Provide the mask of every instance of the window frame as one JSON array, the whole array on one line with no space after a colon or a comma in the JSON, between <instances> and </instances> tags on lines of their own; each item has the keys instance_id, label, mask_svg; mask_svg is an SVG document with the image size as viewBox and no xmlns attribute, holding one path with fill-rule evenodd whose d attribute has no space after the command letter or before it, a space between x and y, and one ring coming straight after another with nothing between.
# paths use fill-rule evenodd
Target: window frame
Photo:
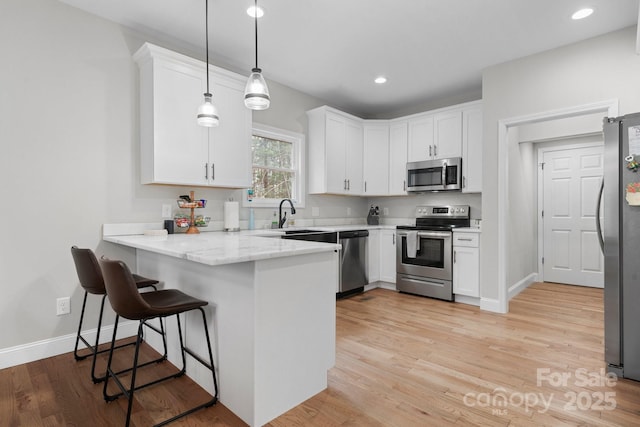
<instances>
[{"instance_id":1,"label":"window frame","mask_svg":"<svg viewBox=\"0 0 640 427\"><path fill-rule=\"evenodd\" d=\"M253 123L251 145L253 140L253 136L257 136L292 143L293 148L292 161L292 169L295 170L295 184L292 188L295 195L292 200L296 208L305 208L305 176L306 172L305 163L305 135L299 133L258 123ZM243 198L243 207L270 208L278 207L282 199L260 199L254 198L252 202L247 201L246 192ZM253 184L253 155L251 154L250 165L251 163L251 171L250 180Z\"/></svg>"}]
</instances>

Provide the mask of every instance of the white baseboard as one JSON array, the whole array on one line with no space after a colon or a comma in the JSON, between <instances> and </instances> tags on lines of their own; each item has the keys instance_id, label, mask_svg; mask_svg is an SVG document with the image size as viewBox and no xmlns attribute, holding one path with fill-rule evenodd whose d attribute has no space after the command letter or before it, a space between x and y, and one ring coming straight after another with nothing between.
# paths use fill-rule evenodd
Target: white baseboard
<instances>
[{"instance_id":1,"label":"white baseboard","mask_svg":"<svg viewBox=\"0 0 640 427\"><path fill-rule=\"evenodd\" d=\"M6 368L66 353L73 352L75 345L76 333L66 335L2 349L0 349L0 369ZM118 326L118 339L134 336L137 335L138 321L121 321ZM100 338L100 345L111 340L113 332L113 325L102 327ZM83 332L83 337L90 343L94 343L98 329L92 329ZM81 341L79 348L85 348Z\"/></svg>"},{"instance_id":2,"label":"white baseboard","mask_svg":"<svg viewBox=\"0 0 640 427\"><path fill-rule=\"evenodd\" d=\"M510 287L509 287L507 295L509 301L510 300L521 292L533 283L537 282L538 274L536 273L532 273L527 276L521 280Z\"/></svg>"},{"instance_id":3,"label":"white baseboard","mask_svg":"<svg viewBox=\"0 0 640 427\"><path fill-rule=\"evenodd\" d=\"M481 301L479 297L472 297L464 295L460 295L456 294L455 296L454 294L455 302L460 303L462 303L470 305L479 306L481 305Z\"/></svg>"},{"instance_id":4,"label":"white baseboard","mask_svg":"<svg viewBox=\"0 0 640 427\"><path fill-rule=\"evenodd\" d=\"M483 297L481 297L480 302L480 309L485 311L489 311L497 313L501 313L504 314L505 312L503 308L501 307L500 300L496 299L491 299Z\"/></svg>"},{"instance_id":5,"label":"white baseboard","mask_svg":"<svg viewBox=\"0 0 640 427\"><path fill-rule=\"evenodd\" d=\"M395 283L381 281L377 281L371 283L367 285L365 285L364 290L365 292L373 289L380 288L396 291L396 287Z\"/></svg>"}]
</instances>

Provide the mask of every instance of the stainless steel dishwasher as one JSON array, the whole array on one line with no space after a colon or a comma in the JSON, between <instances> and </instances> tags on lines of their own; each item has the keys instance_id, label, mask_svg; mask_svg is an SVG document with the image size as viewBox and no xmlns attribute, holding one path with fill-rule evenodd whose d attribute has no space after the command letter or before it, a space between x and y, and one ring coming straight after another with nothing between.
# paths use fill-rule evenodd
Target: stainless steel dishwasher
<instances>
[{"instance_id":1,"label":"stainless steel dishwasher","mask_svg":"<svg viewBox=\"0 0 640 427\"><path fill-rule=\"evenodd\" d=\"M365 286L368 282L367 261L367 239L370 233L366 230L356 230L352 231L343 231L339 232L339 242L342 246L340 268L340 284L338 297L346 296L363 291Z\"/></svg>"}]
</instances>

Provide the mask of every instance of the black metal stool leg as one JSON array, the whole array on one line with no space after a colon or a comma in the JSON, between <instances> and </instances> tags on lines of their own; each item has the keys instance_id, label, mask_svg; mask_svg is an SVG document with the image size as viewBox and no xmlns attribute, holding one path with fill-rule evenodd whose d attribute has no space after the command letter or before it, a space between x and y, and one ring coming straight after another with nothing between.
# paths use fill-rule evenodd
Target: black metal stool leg
<instances>
[{"instance_id":1,"label":"black metal stool leg","mask_svg":"<svg viewBox=\"0 0 640 427\"><path fill-rule=\"evenodd\" d=\"M84 339L81 334L84 315L87 299L88 293L89 292L85 291L84 296L82 308L80 317L78 329L75 346L74 350L74 354L75 360L83 360L91 354L84 355L82 356L78 355L78 346L81 338L85 345L89 346L87 342Z\"/></svg>"}]
</instances>

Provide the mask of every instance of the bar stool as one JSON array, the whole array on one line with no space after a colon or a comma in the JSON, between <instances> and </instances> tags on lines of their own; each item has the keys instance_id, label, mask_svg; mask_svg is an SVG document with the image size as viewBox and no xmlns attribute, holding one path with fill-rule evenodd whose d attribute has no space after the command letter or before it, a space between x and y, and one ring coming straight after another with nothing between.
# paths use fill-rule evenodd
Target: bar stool
<instances>
[{"instance_id":1,"label":"bar stool","mask_svg":"<svg viewBox=\"0 0 640 427\"><path fill-rule=\"evenodd\" d=\"M107 375L97 377L95 373L96 359L97 355L109 351L109 348L98 350L99 341L106 295L106 291L104 281L100 267L93 251L89 249L82 249L72 245L71 252L75 265L77 274L81 285L85 291L74 351L75 360L80 361L92 355L93 360L92 362L91 377L93 382L98 383L104 381ZM102 299L101 303L96 336L95 345L91 345L82 335L82 327L88 294L102 295ZM157 291L156 285L160 281L137 275L133 275L137 288L140 289L150 287ZM159 362L166 359L167 354L166 339L164 331L164 327L161 320L160 325L160 329L150 324L145 325L163 336L164 350L164 354L161 358L147 363ZM91 352L83 356L78 353L78 347L80 340L84 343ZM118 348L135 344L135 342L131 342L115 347Z\"/></svg>"},{"instance_id":2,"label":"bar stool","mask_svg":"<svg viewBox=\"0 0 640 427\"><path fill-rule=\"evenodd\" d=\"M218 388L207 323L205 313L202 307L206 306L208 302L190 296L176 289L168 289L143 293L138 292L134 277L124 262L102 258L100 264L102 268L108 299L117 316L139 321L138 331L133 362L133 366L125 371L113 372L111 365L115 343L117 323L114 332L107 365L107 378L104 383L103 396L107 402L112 401L123 395L128 397L128 406L125 427L129 426L134 395L135 391L172 378L178 378L186 373L186 353L211 371L215 393L212 399L155 425L160 426L167 424L201 409L213 406L218 401ZM143 326L146 321L156 318L164 318L176 314L177 326L181 349L182 367L177 373L140 385L136 385L136 375L138 367L139 350L142 339ZM201 313L208 352L208 362L185 346L183 339L180 318L179 314L198 309ZM109 395L107 389L110 378L114 380L121 392L117 394ZM132 371L128 390L118 377L120 373Z\"/></svg>"}]
</instances>

